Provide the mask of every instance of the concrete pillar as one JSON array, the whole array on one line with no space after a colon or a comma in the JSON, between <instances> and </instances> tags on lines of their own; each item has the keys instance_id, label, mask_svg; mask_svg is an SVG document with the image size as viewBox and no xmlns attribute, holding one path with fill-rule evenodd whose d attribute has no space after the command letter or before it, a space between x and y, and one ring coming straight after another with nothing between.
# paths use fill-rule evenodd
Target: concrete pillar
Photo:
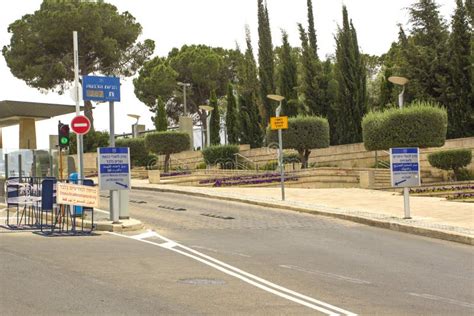
<instances>
[{"instance_id":1,"label":"concrete pillar","mask_svg":"<svg viewBox=\"0 0 474 316\"><path fill-rule=\"evenodd\" d=\"M192 117L181 116L180 118L179 116L179 131L182 132L186 133L189 135L190 141L190 146L189 150L193 150L194 148L194 143L193 122Z\"/></svg>"},{"instance_id":2,"label":"concrete pillar","mask_svg":"<svg viewBox=\"0 0 474 316\"><path fill-rule=\"evenodd\" d=\"M19 130L19 148L22 149L37 149L36 144L36 137L35 120L32 118L22 118L20 119Z\"/></svg>"},{"instance_id":3,"label":"concrete pillar","mask_svg":"<svg viewBox=\"0 0 474 316\"><path fill-rule=\"evenodd\" d=\"M58 135L49 135L49 149L57 149L59 143L58 142Z\"/></svg>"},{"instance_id":4,"label":"concrete pillar","mask_svg":"<svg viewBox=\"0 0 474 316\"><path fill-rule=\"evenodd\" d=\"M0 149L3 149L3 141L2 134L2 130L0 127Z\"/></svg>"}]
</instances>

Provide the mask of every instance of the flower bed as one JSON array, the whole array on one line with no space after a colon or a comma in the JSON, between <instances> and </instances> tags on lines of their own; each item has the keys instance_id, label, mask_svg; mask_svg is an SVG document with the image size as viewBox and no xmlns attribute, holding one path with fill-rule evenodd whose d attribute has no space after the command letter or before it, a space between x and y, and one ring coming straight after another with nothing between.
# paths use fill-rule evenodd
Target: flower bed
<instances>
[{"instance_id":1,"label":"flower bed","mask_svg":"<svg viewBox=\"0 0 474 316\"><path fill-rule=\"evenodd\" d=\"M208 179L199 181L199 184L204 184L215 183L218 181L222 182L233 181L242 181L256 179L262 179L279 177L281 173L268 173L259 175L237 176L232 176L232 177Z\"/></svg>"},{"instance_id":2,"label":"flower bed","mask_svg":"<svg viewBox=\"0 0 474 316\"><path fill-rule=\"evenodd\" d=\"M450 186L434 187L410 189L410 193L415 194L431 193L438 192L462 191L473 190L474 190L474 185L462 185L458 186Z\"/></svg>"},{"instance_id":3,"label":"flower bed","mask_svg":"<svg viewBox=\"0 0 474 316\"><path fill-rule=\"evenodd\" d=\"M248 179L232 181L219 180L215 180L214 187L230 186L239 185L261 184L265 184L269 183L280 182L282 178L276 177L271 178L265 177L267 178L253 179ZM284 182L293 181L298 181L298 177L294 176L284 177Z\"/></svg>"},{"instance_id":4,"label":"flower bed","mask_svg":"<svg viewBox=\"0 0 474 316\"><path fill-rule=\"evenodd\" d=\"M190 175L191 173L191 171L175 171L173 172L161 173L160 176L163 177L169 177L185 175Z\"/></svg>"},{"instance_id":5,"label":"flower bed","mask_svg":"<svg viewBox=\"0 0 474 316\"><path fill-rule=\"evenodd\" d=\"M450 200L461 200L470 199L474 199L474 193L458 193L451 196L449 196L445 199Z\"/></svg>"}]
</instances>

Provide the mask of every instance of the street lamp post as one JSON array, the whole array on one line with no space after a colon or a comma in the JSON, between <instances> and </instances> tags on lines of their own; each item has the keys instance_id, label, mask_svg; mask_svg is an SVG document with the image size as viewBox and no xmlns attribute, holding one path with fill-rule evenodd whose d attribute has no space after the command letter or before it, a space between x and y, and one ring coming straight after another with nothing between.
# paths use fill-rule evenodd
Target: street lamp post
<instances>
[{"instance_id":1,"label":"street lamp post","mask_svg":"<svg viewBox=\"0 0 474 316\"><path fill-rule=\"evenodd\" d=\"M132 125L132 138L137 138L139 136L138 133L138 124L140 116L141 115L132 114L128 114L126 115L132 118L136 119L136 123Z\"/></svg>"},{"instance_id":2,"label":"street lamp post","mask_svg":"<svg viewBox=\"0 0 474 316\"><path fill-rule=\"evenodd\" d=\"M405 90L405 86L408 82L409 81L407 78L403 77L396 76L392 76L387 79L390 81L390 82L396 85L402 86L402 90L398 97L399 97L399 107L402 108L403 108L403 104L404 100L403 99Z\"/></svg>"},{"instance_id":3,"label":"street lamp post","mask_svg":"<svg viewBox=\"0 0 474 316\"><path fill-rule=\"evenodd\" d=\"M279 162L281 181L281 189L282 201L286 200L285 199L284 175L283 151L282 142L282 130L278 128L279 149ZM282 102L284 99L284 97L279 95L267 95L267 98L279 102L279 106L276 109L276 117L280 117L280 115L282 107Z\"/></svg>"},{"instance_id":4,"label":"street lamp post","mask_svg":"<svg viewBox=\"0 0 474 316\"><path fill-rule=\"evenodd\" d=\"M205 111L206 113L206 128L207 142L206 147L209 147L210 145L210 121L212 113L212 110L214 110L214 107L207 105L200 105L199 107L200 109Z\"/></svg>"},{"instance_id":5,"label":"street lamp post","mask_svg":"<svg viewBox=\"0 0 474 316\"><path fill-rule=\"evenodd\" d=\"M398 97L399 97L398 104L399 102L399 108L401 109L403 108L404 98L403 100L405 90L405 86L409 81L407 78L403 77L396 76L392 76L387 79L391 82L396 85L402 86L402 90ZM409 188L408 187L404 187L404 218L407 219L411 219L410 212L409 190Z\"/></svg>"},{"instance_id":6,"label":"street lamp post","mask_svg":"<svg viewBox=\"0 0 474 316\"><path fill-rule=\"evenodd\" d=\"M183 98L184 112L184 116L188 115L187 114L187 110L186 95L186 88L191 86L191 84L190 83L186 83L178 82L178 85L183 87Z\"/></svg>"}]
</instances>

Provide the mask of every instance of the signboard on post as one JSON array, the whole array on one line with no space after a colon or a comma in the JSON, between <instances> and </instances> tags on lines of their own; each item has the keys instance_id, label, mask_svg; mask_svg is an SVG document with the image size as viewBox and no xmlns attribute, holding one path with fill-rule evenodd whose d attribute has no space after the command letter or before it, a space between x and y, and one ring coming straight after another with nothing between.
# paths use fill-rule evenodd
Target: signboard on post
<instances>
[{"instance_id":1,"label":"signboard on post","mask_svg":"<svg viewBox=\"0 0 474 316\"><path fill-rule=\"evenodd\" d=\"M390 158L391 180L392 187L402 188L406 188L421 185L420 173L419 152L419 148L390 148Z\"/></svg>"},{"instance_id":2,"label":"signboard on post","mask_svg":"<svg viewBox=\"0 0 474 316\"><path fill-rule=\"evenodd\" d=\"M71 128L73 132L79 135L83 135L88 133L91 127L91 125L90 121L87 117L82 115L77 115L79 116L74 117L71 122Z\"/></svg>"},{"instance_id":3,"label":"signboard on post","mask_svg":"<svg viewBox=\"0 0 474 316\"><path fill-rule=\"evenodd\" d=\"M288 117L286 116L280 116L278 117L271 117L270 120L271 130L288 129Z\"/></svg>"},{"instance_id":4,"label":"signboard on post","mask_svg":"<svg viewBox=\"0 0 474 316\"><path fill-rule=\"evenodd\" d=\"M96 208L99 207L99 190L97 187L91 186L82 185L66 183L57 183L56 189L57 202L58 204L75 205L79 206Z\"/></svg>"},{"instance_id":5,"label":"signboard on post","mask_svg":"<svg viewBox=\"0 0 474 316\"><path fill-rule=\"evenodd\" d=\"M104 102L108 101L115 102L120 102L120 79L117 77L110 77L88 76L83 76L83 80L82 84L83 88L83 99L86 101L100 101Z\"/></svg>"},{"instance_id":6,"label":"signboard on post","mask_svg":"<svg viewBox=\"0 0 474 316\"><path fill-rule=\"evenodd\" d=\"M130 159L129 148L124 148L108 147L106 148L98 148L98 170L99 186L101 190L130 190Z\"/></svg>"}]
</instances>

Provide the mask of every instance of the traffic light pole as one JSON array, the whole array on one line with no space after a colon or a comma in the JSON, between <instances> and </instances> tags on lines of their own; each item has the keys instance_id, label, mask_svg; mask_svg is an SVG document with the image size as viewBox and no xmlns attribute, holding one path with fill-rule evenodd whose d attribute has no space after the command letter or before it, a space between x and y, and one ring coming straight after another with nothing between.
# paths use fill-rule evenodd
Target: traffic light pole
<instances>
[{"instance_id":1,"label":"traffic light pole","mask_svg":"<svg viewBox=\"0 0 474 316\"><path fill-rule=\"evenodd\" d=\"M73 38L74 60L74 86L75 92L76 112L76 116L80 115L80 97L79 74L79 68L78 45L78 36L77 31L73 31ZM79 182L77 183L81 184L84 178L83 157L83 136L76 134L77 151L77 155Z\"/></svg>"}]
</instances>

